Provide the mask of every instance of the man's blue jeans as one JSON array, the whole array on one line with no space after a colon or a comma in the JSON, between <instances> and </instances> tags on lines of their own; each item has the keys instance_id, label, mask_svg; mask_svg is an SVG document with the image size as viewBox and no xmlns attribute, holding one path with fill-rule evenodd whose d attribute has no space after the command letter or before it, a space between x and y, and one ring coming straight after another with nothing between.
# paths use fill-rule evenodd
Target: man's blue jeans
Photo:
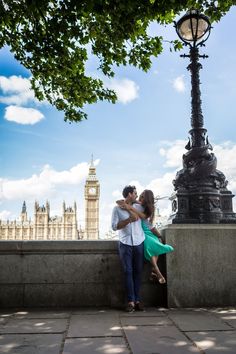
<instances>
[{"instance_id":1,"label":"man's blue jeans","mask_svg":"<svg viewBox=\"0 0 236 354\"><path fill-rule=\"evenodd\" d=\"M127 298L128 302L140 302L140 291L142 271L143 270L144 256L143 243L137 246L132 246L126 245L120 242L119 243L119 252L122 265L124 271L125 279L125 283L127 294Z\"/></svg>"}]
</instances>

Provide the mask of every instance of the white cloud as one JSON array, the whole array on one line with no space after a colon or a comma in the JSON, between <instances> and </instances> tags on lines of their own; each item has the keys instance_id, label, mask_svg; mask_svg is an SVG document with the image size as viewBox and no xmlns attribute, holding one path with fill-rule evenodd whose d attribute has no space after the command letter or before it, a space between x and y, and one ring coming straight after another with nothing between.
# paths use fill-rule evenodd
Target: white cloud
<instances>
[{"instance_id":1,"label":"white cloud","mask_svg":"<svg viewBox=\"0 0 236 354\"><path fill-rule=\"evenodd\" d=\"M31 88L31 84L29 79L14 75L9 77L1 76L0 77L0 89L4 95L5 96L0 96L0 102L6 104L11 104L20 105L28 103L29 101L33 101L37 102L39 101L35 98L33 90Z\"/></svg>"},{"instance_id":2,"label":"white cloud","mask_svg":"<svg viewBox=\"0 0 236 354\"><path fill-rule=\"evenodd\" d=\"M4 210L0 212L0 220L6 220L10 219L10 217L12 213L11 212L7 210Z\"/></svg>"},{"instance_id":3,"label":"white cloud","mask_svg":"<svg viewBox=\"0 0 236 354\"><path fill-rule=\"evenodd\" d=\"M116 205L114 200L114 202L112 203L101 203L100 206L100 221L99 219L100 225L100 236L103 237L106 232L110 229L111 229L111 217L114 206Z\"/></svg>"},{"instance_id":4,"label":"white cloud","mask_svg":"<svg viewBox=\"0 0 236 354\"><path fill-rule=\"evenodd\" d=\"M228 182L228 186L227 187L232 193L236 195L236 168L235 159L236 149L236 145L231 142L226 142L220 145L213 145L213 151L217 159L217 169L224 173L225 177ZM234 211L236 211L236 197L233 198Z\"/></svg>"},{"instance_id":5,"label":"white cloud","mask_svg":"<svg viewBox=\"0 0 236 354\"><path fill-rule=\"evenodd\" d=\"M24 91L30 90L30 83L29 79L25 78L20 77L22 76L17 76L13 75L8 78L4 76L0 76L0 88L3 92L4 93L18 93Z\"/></svg>"},{"instance_id":6,"label":"white cloud","mask_svg":"<svg viewBox=\"0 0 236 354\"><path fill-rule=\"evenodd\" d=\"M39 111L35 109L31 108L22 107L20 106L30 103L28 102L39 103L39 102L35 97L33 90L31 88L31 84L29 79L14 75L9 77L0 76L0 91L4 94L0 98L0 103L4 104L9 105L5 110L5 119L9 121L13 121L20 124L30 124L32 125L38 122L44 118L44 115Z\"/></svg>"},{"instance_id":7,"label":"white cloud","mask_svg":"<svg viewBox=\"0 0 236 354\"><path fill-rule=\"evenodd\" d=\"M116 190L112 192L112 196L118 199L119 197L121 200L122 196L122 191Z\"/></svg>"},{"instance_id":8,"label":"white cloud","mask_svg":"<svg viewBox=\"0 0 236 354\"><path fill-rule=\"evenodd\" d=\"M160 177L150 181L146 188L149 189L151 189L156 197L169 197L173 192L173 186L172 182L175 177L176 172L174 170L173 172L167 173Z\"/></svg>"},{"instance_id":9,"label":"white cloud","mask_svg":"<svg viewBox=\"0 0 236 354\"><path fill-rule=\"evenodd\" d=\"M32 125L37 123L43 119L44 115L39 111L35 109L31 108L27 108L16 106L11 105L11 106L6 107L5 111L5 115L4 117L6 120L15 122L21 124L30 124Z\"/></svg>"},{"instance_id":10,"label":"white cloud","mask_svg":"<svg viewBox=\"0 0 236 354\"><path fill-rule=\"evenodd\" d=\"M182 93L183 91L184 93L186 89L184 79L184 75L180 76L174 79L172 83L173 87L176 91Z\"/></svg>"},{"instance_id":11,"label":"white cloud","mask_svg":"<svg viewBox=\"0 0 236 354\"><path fill-rule=\"evenodd\" d=\"M26 91L28 92L24 92L17 95L13 95L4 97L5 96L0 96L0 103L6 104L7 105L11 104L20 105L28 103L28 101L32 101L35 99L32 91Z\"/></svg>"},{"instance_id":12,"label":"white cloud","mask_svg":"<svg viewBox=\"0 0 236 354\"><path fill-rule=\"evenodd\" d=\"M226 142L220 145L212 146L214 147L213 151L215 155L217 158L218 163L217 165L217 169L221 170L223 173L227 175L227 179L229 176L236 177L236 166L235 162L236 150L236 145L235 145L230 142Z\"/></svg>"},{"instance_id":13,"label":"white cloud","mask_svg":"<svg viewBox=\"0 0 236 354\"><path fill-rule=\"evenodd\" d=\"M100 159L97 159L93 161L93 162L95 166L99 165L100 161Z\"/></svg>"},{"instance_id":14,"label":"white cloud","mask_svg":"<svg viewBox=\"0 0 236 354\"><path fill-rule=\"evenodd\" d=\"M164 162L164 167L177 168L181 168L182 164L182 155L186 152L185 147L188 141L184 140L177 140L173 142L168 142L162 143L167 147L161 147L159 151L160 155L165 157L166 159L165 164Z\"/></svg>"},{"instance_id":15,"label":"white cloud","mask_svg":"<svg viewBox=\"0 0 236 354\"><path fill-rule=\"evenodd\" d=\"M139 87L134 81L127 79L119 79L121 80L115 79L111 79L109 83L107 84L108 88L112 89L116 92L118 99L118 101L124 104L128 103L138 98L138 93Z\"/></svg>"},{"instance_id":16,"label":"white cloud","mask_svg":"<svg viewBox=\"0 0 236 354\"><path fill-rule=\"evenodd\" d=\"M77 185L81 183L86 177L88 173L89 164L84 162L72 167L68 170L61 171L57 171L50 166L46 164L38 175L35 174L28 178L16 180L2 179L1 183L2 187L2 193L1 198L7 200L26 200L45 199L49 198L53 193L54 195L57 191L65 185L67 189L71 185ZM96 160L94 163L98 164L100 160Z\"/></svg>"}]
</instances>

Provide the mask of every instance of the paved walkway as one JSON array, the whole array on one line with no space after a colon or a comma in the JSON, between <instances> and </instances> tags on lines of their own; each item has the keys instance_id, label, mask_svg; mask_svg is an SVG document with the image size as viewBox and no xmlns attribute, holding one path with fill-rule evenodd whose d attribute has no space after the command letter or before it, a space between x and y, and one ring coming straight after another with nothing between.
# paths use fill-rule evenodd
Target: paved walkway
<instances>
[{"instance_id":1,"label":"paved walkway","mask_svg":"<svg viewBox=\"0 0 236 354\"><path fill-rule=\"evenodd\" d=\"M183 354L187 353L216 354L236 354L236 309L231 308L223 309L165 309L149 308L144 312L137 312L129 314L116 310L75 309L65 310L9 310L0 310L0 353L17 354L90 354L94 353L113 354Z\"/></svg>"}]
</instances>

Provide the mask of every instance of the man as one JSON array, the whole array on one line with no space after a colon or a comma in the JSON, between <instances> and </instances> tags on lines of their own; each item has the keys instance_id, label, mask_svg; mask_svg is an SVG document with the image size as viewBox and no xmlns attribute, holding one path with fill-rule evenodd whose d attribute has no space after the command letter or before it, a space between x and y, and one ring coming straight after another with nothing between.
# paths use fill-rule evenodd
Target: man
<instances>
[{"instance_id":1,"label":"man","mask_svg":"<svg viewBox=\"0 0 236 354\"><path fill-rule=\"evenodd\" d=\"M123 209L118 206L113 207L112 220L112 228L114 231L119 230L119 253L125 276L125 284L128 304L126 309L128 312L132 312L136 310L142 311L143 307L140 301L140 294L141 278L144 260L143 250L144 234L141 224L141 220L134 214L130 213L126 210ZM122 193L126 203L131 204L136 210L143 211L141 204L136 203L137 195L136 187L128 185L124 188Z\"/></svg>"}]
</instances>

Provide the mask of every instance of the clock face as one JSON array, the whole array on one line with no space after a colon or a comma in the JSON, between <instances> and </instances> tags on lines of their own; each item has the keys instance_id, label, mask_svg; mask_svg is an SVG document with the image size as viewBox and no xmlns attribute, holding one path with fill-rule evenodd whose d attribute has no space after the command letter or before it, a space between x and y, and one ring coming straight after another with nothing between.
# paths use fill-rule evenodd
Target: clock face
<instances>
[{"instance_id":1,"label":"clock face","mask_svg":"<svg viewBox=\"0 0 236 354\"><path fill-rule=\"evenodd\" d=\"M89 187L89 194L92 195L96 194L96 188L95 187L91 187L90 189Z\"/></svg>"}]
</instances>

